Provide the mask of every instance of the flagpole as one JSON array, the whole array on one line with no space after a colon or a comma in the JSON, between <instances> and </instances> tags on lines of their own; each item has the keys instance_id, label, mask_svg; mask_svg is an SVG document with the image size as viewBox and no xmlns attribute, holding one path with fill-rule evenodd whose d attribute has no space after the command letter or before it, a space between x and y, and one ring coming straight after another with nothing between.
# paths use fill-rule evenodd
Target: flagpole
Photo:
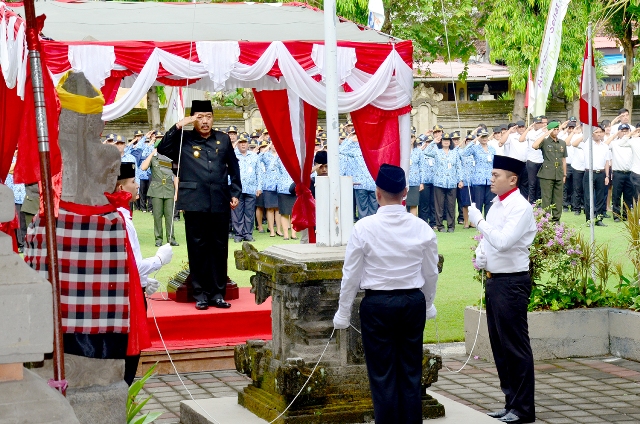
<instances>
[{"instance_id":1,"label":"flagpole","mask_svg":"<svg viewBox=\"0 0 640 424\"><path fill-rule=\"evenodd\" d=\"M329 205L330 223L329 246L342 246L342 226L339 218L341 214L341 198L339 164L339 152L338 91L337 62L337 41L336 28L337 24L336 9L336 0L324 0L324 26L325 44L324 75L326 90L326 115L327 149L328 172L330 191Z\"/></svg>"},{"instance_id":2,"label":"flagpole","mask_svg":"<svg viewBox=\"0 0 640 424\"><path fill-rule=\"evenodd\" d=\"M60 288L56 233L56 220L53 209L54 204L50 157L50 151L44 88L43 72L39 49L38 26L36 19L34 0L25 0L24 9L27 31L26 35L33 93L35 110L37 136L40 164L40 169L46 237L48 278L52 286L53 298L53 381L49 380L49 385L59 390L62 394L66 396L66 388L63 349L63 338L61 322Z\"/></svg>"},{"instance_id":3,"label":"flagpole","mask_svg":"<svg viewBox=\"0 0 640 424\"><path fill-rule=\"evenodd\" d=\"M594 227L595 223L594 210L593 168L593 151L594 143L592 138L593 132L593 118L592 107L593 103L592 94L593 87L592 86L592 57L593 55L591 39L591 23L589 21L587 31L587 48L588 56L587 60L588 64L587 68L589 73L587 78L588 88L587 94L588 112L588 129L589 151L589 188L590 228L590 240L592 245L595 240L595 231Z\"/></svg>"}]
</instances>

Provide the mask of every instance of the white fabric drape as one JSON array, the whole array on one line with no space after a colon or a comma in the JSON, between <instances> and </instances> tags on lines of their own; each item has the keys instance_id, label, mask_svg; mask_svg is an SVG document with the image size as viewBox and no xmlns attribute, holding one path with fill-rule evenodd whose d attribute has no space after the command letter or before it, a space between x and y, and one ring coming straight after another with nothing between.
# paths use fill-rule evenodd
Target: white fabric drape
<instances>
[{"instance_id":1,"label":"white fabric drape","mask_svg":"<svg viewBox=\"0 0 640 424\"><path fill-rule=\"evenodd\" d=\"M337 72L340 80L340 84L344 84L347 77L350 76L352 71L355 67L356 61L357 63L356 49L351 47L337 47ZM312 50L311 57L316 66L320 71L323 81L325 80L324 65L325 50L324 45L318 44L314 44Z\"/></svg>"},{"instance_id":2,"label":"white fabric drape","mask_svg":"<svg viewBox=\"0 0 640 424\"><path fill-rule=\"evenodd\" d=\"M412 146L410 141L411 135L411 125L410 112L402 115L398 116L399 133L400 139L399 145L400 151L400 165L405 172L407 181L408 180L410 161L411 150Z\"/></svg>"},{"instance_id":3,"label":"white fabric drape","mask_svg":"<svg viewBox=\"0 0 640 424\"><path fill-rule=\"evenodd\" d=\"M6 20L5 7L4 3L0 3L0 65L6 86L10 89L17 87L17 93L23 100L24 96L24 88L26 77L27 53L25 37L25 24L21 23L16 33L14 29L17 17L13 15Z\"/></svg>"},{"instance_id":4,"label":"white fabric drape","mask_svg":"<svg viewBox=\"0 0 640 424\"><path fill-rule=\"evenodd\" d=\"M120 86L131 88L121 99L104 107L103 116L104 121L116 119L130 111L156 82L160 65L175 78L195 80L189 87L210 91L218 91L250 86L258 90L289 89L301 99L321 110L326 110L326 87L322 82L318 82L312 77L322 72L320 56L324 46L314 46L316 66L307 70L303 69L281 41L273 41L254 65L247 65L239 62L240 51L238 42L197 42L196 47L200 62L195 62L167 52L159 48L154 49L140 73L126 78ZM339 48L340 75L353 91L338 93L339 113L344 113L359 109L370 103L383 110L395 110L410 103L413 89L412 70L393 49L373 75L355 68L355 48ZM69 58L75 70L87 70L100 88L104 84L104 79L115 65L109 56L90 65L86 59L92 49L81 49L86 46L70 46ZM277 61L283 76L280 80L267 75Z\"/></svg>"},{"instance_id":5,"label":"white fabric drape","mask_svg":"<svg viewBox=\"0 0 640 424\"><path fill-rule=\"evenodd\" d=\"M287 90L289 112L292 131L293 140L300 168L302 170L304 166L304 162L306 147L304 138L305 136L304 125L303 108L301 99L296 93L291 90ZM303 178L301 174L299 178Z\"/></svg>"},{"instance_id":6,"label":"white fabric drape","mask_svg":"<svg viewBox=\"0 0 640 424\"><path fill-rule=\"evenodd\" d=\"M114 67L116 58L114 46L102 45L69 45L68 50L68 59L73 70L78 72L82 72L87 80L95 87L100 87L104 86L105 81L110 75L111 71Z\"/></svg>"}]
</instances>

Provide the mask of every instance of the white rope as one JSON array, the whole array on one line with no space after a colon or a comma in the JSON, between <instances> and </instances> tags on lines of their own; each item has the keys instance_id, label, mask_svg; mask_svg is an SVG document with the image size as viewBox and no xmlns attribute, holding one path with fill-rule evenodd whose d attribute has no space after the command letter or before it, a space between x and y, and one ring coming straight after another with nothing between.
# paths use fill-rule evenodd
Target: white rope
<instances>
[{"instance_id":1,"label":"white rope","mask_svg":"<svg viewBox=\"0 0 640 424\"><path fill-rule=\"evenodd\" d=\"M171 364L176 375L179 379L182 385L189 395L190 397L203 412L212 420L217 424L221 424L204 409L193 396L185 384L172 359L165 342L158 324L151 300L159 300L146 297L149 301L148 304L154 320L155 325L167 356ZM268 424L271 424L278 420L281 416L287 412L306 387L321 361L335 333L335 328L334 328L319 358L304 384L288 406L273 420ZM356 331L361 332L356 329Z\"/></svg>"},{"instance_id":2,"label":"white rope","mask_svg":"<svg viewBox=\"0 0 640 424\"><path fill-rule=\"evenodd\" d=\"M450 49L448 37L447 24L447 18L445 15L445 10L443 0L441 0L442 14L443 21L445 33L445 37L447 48L448 57L448 61L450 69L453 90L454 92L454 99L457 117L458 127L458 131L462 131L461 127L459 110L458 108L457 91L453 74L453 70L452 66Z\"/></svg>"},{"instance_id":3,"label":"white rope","mask_svg":"<svg viewBox=\"0 0 640 424\"><path fill-rule=\"evenodd\" d=\"M474 342L471 349L468 357L460 369L456 370L453 370L448 367L445 362L442 353L441 342L440 344L439 338L437 322L437 316L435 319L435 328L436 340L439 353L442 358L442 362L444 367L450 372L454 373L458 373L463 370L470 360L472 355L478 339L481 322L482 312L483 311L482 304L482 298L484 293L485 279L485 272L483 269L482 274L482 281L480 298L479 307L480 308L479 313L478 324L475 336Z\"/></svg>"}]
</instances>

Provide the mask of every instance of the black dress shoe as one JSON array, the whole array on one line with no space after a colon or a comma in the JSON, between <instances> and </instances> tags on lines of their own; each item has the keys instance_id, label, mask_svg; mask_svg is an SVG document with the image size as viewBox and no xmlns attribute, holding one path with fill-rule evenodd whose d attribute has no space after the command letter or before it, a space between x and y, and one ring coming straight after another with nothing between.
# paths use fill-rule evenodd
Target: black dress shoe
<instances>
[{"instance_id":1,"label":"black dress shoe","mask_svg":"<svg viewBox=\"0 0 640 424\"><path fill-rule=\"evenodd\" d=\"M488 416L494 418L500 418L506 416L509 412L508 410L504 409L501 410L487 413Z\"/></svg>"},{"instance_id":2,"label":"black dress shoe","mask_svg":"<svg viewBox=\"0 0 640 424\"><path fill-rule=\"evenodd\" d=\"M454 232L454 228L448 228L447 232L452 233Z\"/></svg>"},{"instance_id":3,"label":"black dress shoe","mask_svg":"<svg viewBox=\"0 0 640 424\"><path fill-rule=\"evenodd\" d=\"M161 247L162 243L158 241L156 243L155 241L155 246L157 247Z\"/></svg>"},{"instance_id":4,"label":"black dress shoe","mask_svg":"<svg viewBox=\"0 0 640 424\"><path fill-rule=\"evenodd\" d=\"M210 306L212 306L218 308L230 308L231 306L231 304L226 302L222 299L214 299L209 302Z\"/></svg>"},{"instance_id":5,"label":"black dress shoe","mask_svg":"<svg viewBox=\"0 0 640 424\"><path fill-rule=\"evenodd\" d=\"M579 210L577 210L573 213L576 215L580 215L581 213L581 211Z\"/></svg>"},{"instance_id":6,"label":"black dress shoe","mask_svg":"<svg viewBox=\"0 0 640 424\"><path fill-rule=\"evenodd\" d=\"M498 418L498 421L506 423L515 424L531 423L535 422L535 419L530 418L526 418L520 417L514 413L512 412L507 413L507 414L500 418Z\"/></svg>"},{"instance_id":7,"label":"black dress shoe","mask_svg":"<svg viewBox=\"0 0 640 424\"><path fill-rule=\"evenodd\" d=\"M208 302L206 301L197 301L196 304L196 309L201 310L207 310L209 306Z\"/></svg>"},{"instance_id":8,"label":"black dress shoe","mask_svg":"<svg viewBox=\"0 0 640 424\"><path fill-rule=\"evenodd\" d=\"M619 223L617 222L621 222L621 219L617 217L615 217L614 220L614 222Z\"/></svg>"},{"instance_id":9,"label":"black dress shoe","mask_svg":"<svg viewBox=\"0 0 640 424\"><path fill-rule=\"evenodd\" d=\"M600 220L599 220L595 222L595 226L606 227L608 226L605 224Z\"/></svg>"},{"instance_id":10,"label":"black dress shoe","mask_svg":"<svg viewBox=\"0 0 640 424\"><path fill-rule=\"evenodd\" d=\"M610 216L609 214L605 212L603 216L605 218L611 218L611 214Z\"/></svg>"},{"instance_id":11,"label":"black dress shoe","mask_svg":"<svg viewBox=\"0 0 640 424\"><path fill-rule=\"evenodd\" d=\"M179 246L179 243L178 243L174 241L170 242L170 245L173 246Z\"/></svg>"}]
</instances>

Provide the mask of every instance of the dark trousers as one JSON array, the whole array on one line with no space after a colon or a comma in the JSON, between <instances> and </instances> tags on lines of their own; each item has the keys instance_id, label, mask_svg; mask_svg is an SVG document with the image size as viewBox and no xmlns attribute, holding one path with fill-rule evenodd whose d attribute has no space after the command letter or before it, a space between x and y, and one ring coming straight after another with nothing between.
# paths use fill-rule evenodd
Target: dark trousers
<instances>
[{"instance_id":1,"label":"dark trousers","mask_svg":"<svg viewBox=\"0 0 640 424\"><path fill-rule=\"evenodd\" d=\"M592 194L589 188L589 172L586 170L583 177L583 182L584 204L586 219L588 222L590 219L590 195L594 194L594 219L601 220L606 210L606 206L605 175L604 171L593 173L593 192Z\"/></svg>"},{"instance_id":2,"label":"dark trousers","mask_svg":"<svg viewBox=\"0 0 640 424\"><path fill-rule=\"evenodd\" d=\"M150 212L152 211L152 202L147 195L148 190L150 185L151 179L143 180L142 178L140 181L139 193L138 206L138 210Z\"/></svg>"},{"instance_id":3,"label":"dark trousers","mask_svg":"<svg viewBox=\"0 0 640 424\"><path fill-rule=\"evenodd\" d=\"M434 186L434 196L435 218L435 226L440 230L444 229L443 220L446 220L449 229L455 229L455 212L456 192L456 188L447 189Z\"/></svg>"},{"instance_id":4,"label":"dark trousers","mask_svg":"<svg viewBox=\"0 0 640 424\"><path fill-rule=\"evenodd\" d=\"M584 191L583 180L585 172L572 169L573 179L572 211L587 210L584 202Z\"/></svg>"},{"instance_id":5,"label":"dark trousers","mask_svg":"<svg viewBox=\"0 0 640 424\"><path fill-rule=\"evenodd\" d=\"M484 211L484 216L486 216L491 206L491 202L495 196L490 190L491 186L489 185L475 185L471 187L472 199L476 206L481 212Z\"/></svg>"},{"instance_id":6,"label":"dark trousers","mask_svg":"<svg viewBox=\"0 0 640 424\"><path fill-rule=\"evenodd\" d=\"M206 301L224 298L227 280L228 242L228 225L230 212L217 213L185 211L184 216L189 265L194 292L194 298L199 301Z\"/></svg>"},{"instance_id":7,"label":"dark trousers","mask_svg":"<svg viewBox=\"0 0 640 424\"><path fill-rule=\"evenodd\" d=\"M626 206L630 208L633 206L634 188L631 182L631 171L624 172L622 171L613 171L612 206L614 217L621 217L626 218L626 208L620 206L622 200Z\"/></svg>"},{"instance_id":8,"label":"dark trousers","mask_svg":"<svg viewBox=\"0 0 640 424\"><path fill-rule=\"evenodd\" d=\"M24 247L25 240L27 228L27 222L26 224L25 214L21 213L21 209L22 205L20 204L15 204L15 208L19 221L19 228L15 229L17 242L18 247Z\"/></svg>"},{"instance_id":9,"label":"dark trousers","mask_svg":"<svg viewBox=\"0 0 640 424\"><path fill-rule=\"evenodd\" d=\"M573 185L573 180L574 172L571 166L567 165L567 173L565 181L563 188L563 208L567 208L572 205Z\"/></svg>"},{"instance_id":10,"label":"dark trousers","mask_svg":"<svg viewBox=\"0 0 640 424\"><path fill-rule=\"evenodd\" d=\"M422 362L423 349L422 344L425 323L426 305L424 294L418 289L411 290L381 291L367 291L360 307L362 338L374 409L375 424L415 424L422 423L421 388Z\"/></svg>"},{"instance_id":11,"label":"dark trousers","mask_svg":"<svg viewBox=\"0 0 640 424\"><path fill-rule=\"evenodd\" d=\"M490 342L502 390L505 395L505 409L510 410L515 409L518 416L522 418L535 418L534 393L534 365L528 330L527 311L531 289L531 282L529 274L519 276L510 276L495 278L491 278L486 281L486 304L487 322Z\"/></svg>"},{"instance_id":12,"label":"dark trousers","mask_svg":"<svg viewBox=\"0 0 640 424\"><path fill-rule=\"evenodd\" d=\"M434 188L433 184L424 184L424 189L419 192L419 202L418 217L426 222L433 227L435 221L434 204Z\"/></svg>"},{"instance_id":13,"label":"dark trousers","mask_svg":"<svg viewBox=\"0 0 640 424\"><path fill-rule=\"evenodd\" d=\"M235 237L246 239L252 236L254 219L255 219L255 210L256 196L248 194L242 193L239 198L238 206L232 211L232 221Z\"/></svg>"},{"instance_id":14,"label":"dark trousers","mask_svg":"<svg viewBox=\"0 0 640 424\"><path fill-rule=\"evenodd\" d=\"M537 175L543 163L535 163L527 160L526 165L528 181L528 199L530 203L533 203L541 198L541 193L539 181Z\"/></svg>"},{"instance_id":15,"label":"dark trousers","mask_svg":"<svg viewBox=\"0 0 640 424\"><path fill-rule=\"evenodd\" d=\"M633 172L631 172L630 180L634 188L635 194L634 193L634 198L638 200L639 203L640 201L640 174L637 174Z\"/></svg>"},{"instance_id":16,"label":"dark trousers","mask_svg":"<svg viewBox=\"0 0 640 424\"><path fill-rule=\"evenodd\" d=\"M528 172L526 165L522 170L519 176L518 183L518 187L522 195L525 199L529 199L528 198L529 193Z\"/></svg>"},{"instance_id":17,"label":"dark trousers","mask_svg":"<svg viewBox=\"0 0 640 424\"><path fill-rule=\"evenodd\" d=\"M139 354L137 355L125 356L125 364L124 381L130 386L131 386L135 378L139 362L141 355ZM142 288L143 298L146 311L147 309L147 304L146 293L144 288Z\"/></svg>"},{"instance_id":18,"label":"dark trousers","mask_svg":"<svg viewBox=\"0 0 640 424\"><path fill-rule=\"evenodd\" d=\"M376 213L378 208L378 204L376 198L375 191L361 189L354 190L356 200L358 216L359 219L372 215Z\"/></svg>"},{"instance_id":19,"label":"dark trousers","mask_svg":"<svg viewBox=\"0 0 640 424\"><path fill-rule=\"evenodd\" d=\"M562 213L563 184L563 180L556 180L539 178L542 195L542 200L541 207L544 209L554 205L551 209L552 217L553 221L559 221Z\"/></svg>"},{"instance_id":20,"label":"dark trousers","mask_svg":"<svg viewBox=\"0 0 640 424\"><path fill-rule=\"evenodd\" d=\"M154 231L155 241L162 243L163 241L163 218L164 218L167 242L175 242L175 237L173 232L169 234L172 229L174 198L157 198L153 197L148 199L150 200L149 204L153 206Z\"/></svg>"}]
</instances>

